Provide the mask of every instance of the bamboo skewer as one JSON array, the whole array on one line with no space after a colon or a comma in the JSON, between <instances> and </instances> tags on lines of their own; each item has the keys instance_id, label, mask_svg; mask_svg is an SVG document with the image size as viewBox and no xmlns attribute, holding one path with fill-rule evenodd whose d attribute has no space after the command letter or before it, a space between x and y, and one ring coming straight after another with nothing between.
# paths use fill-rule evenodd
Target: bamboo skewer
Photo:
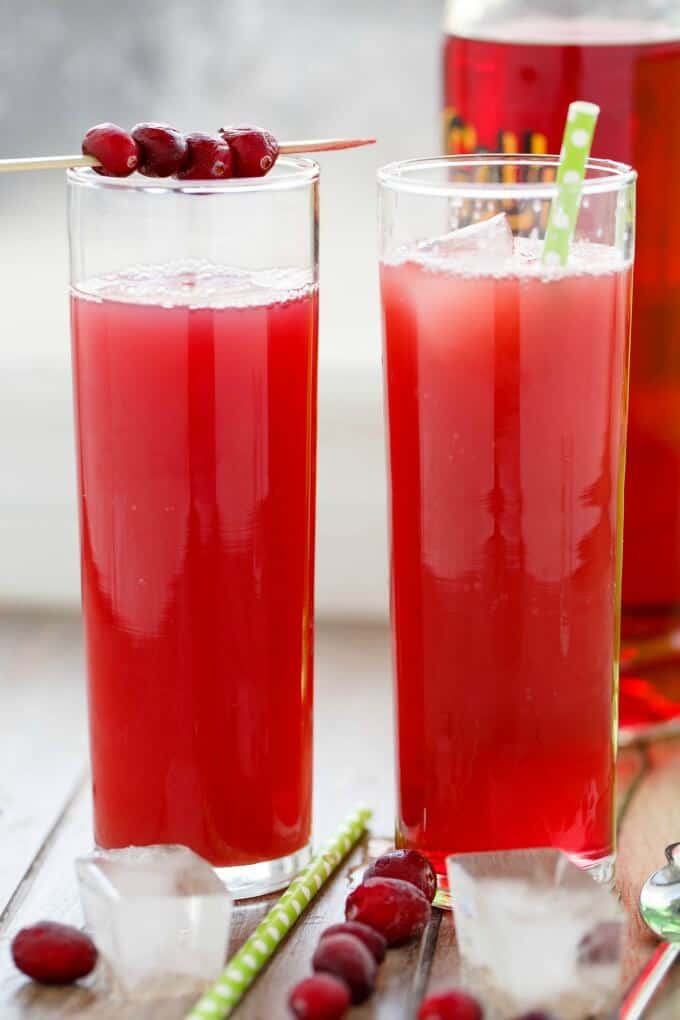
<instances>
[{"instance_id":1,"label":"bamboo skewer","mask_svg":"<svg viewBox=\"0 0 680 1020\"><path fill-rule=\"evenodd\" d=\"M335 151L375 144L376 139L372 138L364 139L351 139L335 138L333 139L323 139L282 142L279 147L279 154L296 154L312 152Z\"/></svg>"},{"instance_id":2,"label":"bamboo skewer","mask_svg":"<svg viewBox=\"0 0 680 1020\"><path fill-rule=\"evenodd\" d=\"M0 160L0 172L29 171L35 170L66 169L74 167L91 167L101 165L98 161L92 157L83 155L36 157L4 159Z\"/></svg>"},{"instance_id":3,"label":"bamboo skewer","mask_svg":"<svg viewBox=\"0 0 680 1020\"><path fill-rule=\"evenodd\" d=\"M0 173L7 172L59 169L67 169L77 167L95 167L101 165L94 157L78 154L70 155L0 159ZM282 142L279 148L279 154L294 154L316 152L334 151L359 147L376 143L374 139L350 139L336 138Z\"/></svg>"}]
</instances>

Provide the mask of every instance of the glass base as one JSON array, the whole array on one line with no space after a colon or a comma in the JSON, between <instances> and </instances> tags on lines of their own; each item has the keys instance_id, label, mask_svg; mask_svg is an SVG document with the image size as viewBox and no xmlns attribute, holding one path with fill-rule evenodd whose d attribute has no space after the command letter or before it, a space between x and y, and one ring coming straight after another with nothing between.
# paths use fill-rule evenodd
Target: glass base
<instances>
[{"instance_id":1,"label":"glass base","mask_svg":"<svg viewBox=\"0 0 680 1020\"><path fill-rule=\"evenodd\" d=\"M616 854L613 852L603 857L595 858L585 857L577 855L568 855L573 863L589 874L598 884L607 885L613 885Z\"/></svg>"},{"instance_id":2,"label":"glass base","mask_svg":"<svg viewBox=\"0 0 680 1020\"><path fill-rule=\"evenodd\" d=\"M610 886L613 885L615 861L616 854L613 852L606 856L598 858L591 858L578 855L568 855L573 863L585 871L599 884ZM452 906L447 876L437 873L438 886L433 905L445 910L451 910Z\"/></svg>"},{"instance_id":3,"label":"glass base","mask_svg":"<svg viewBox=\"0 0 680 1020\"><path fill-rule=\"evenodd\" d=\"M307 843L305 847L287 856L254 864L230 867L216 868L216 872L236 900L247 899L265 895L285 888L292 880L311 861L311 845Z\"/></svg>"}]
</instances>

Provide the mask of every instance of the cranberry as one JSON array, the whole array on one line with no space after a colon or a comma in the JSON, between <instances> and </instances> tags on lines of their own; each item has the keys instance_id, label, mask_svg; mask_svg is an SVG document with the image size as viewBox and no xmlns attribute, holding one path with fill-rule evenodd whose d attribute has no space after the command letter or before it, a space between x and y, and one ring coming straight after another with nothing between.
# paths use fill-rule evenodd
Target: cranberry
<instances>
[{"instance_id":1,"label":"cranberry","mask_svg":"<svg viewBox=\"0 0 680 1020\"><path fill-rule=\"evenodd\" d=\"M101 123L89 129L84 137L82 144L82 152L86 155L92 156L102 164L94 169L99 173L119 177L125 177L134 172L138 165L139 154L137 144L133 138L119 126L112 123Z\"/></svg>"},{"instance_id":2,"label":"cranberry","mask_svg":"<svg viewBox=\"0 0 680 1020\"><path fill-rule=\"evenodd\" d=\"M350 990L351 1001L356 1004L364 1001L372 993L377 969L376 962L366 946L353 935L347 934L334 934L321 939L313 956L312 965L315 971L330 973L344 981Z\"/></svg>"},{"instance_id":3,"label":"cranberry","mask_svg":"<svg viewBox=\"0 0 680 1020\"><path fill-rule=\"evenodd\" d=\"M183 168L177 175L181 179L193 180L198 179L222 179L231 177L233 172L233 164L232 153L229 145L224 139L197 132L186 135L188 149Z\"/></svg>"},{"instance_id":4,"label":"cranberry","mask_svg":"<svg viewBox=\"0 0 680 1020\"><path fill-rule=\"evenodd\" d=\"M482 1008L475 998L460 990L450 990L429 995L422 1003L417 1016L419 1020L482 1020Z\"/></svg>"},{"instance_id":5,"label":"cranberry","mask_svg":"<svg viewBox=\"0 0 680 1020\"><path fill-rule=\"evenodd\" d=\"M515 1020L559 1020L554 1014L541 1010L532 1010L516 1017Z\"/></svg>"},{"instance_id":6,"label":"cranberry","mask_svg":"<svg viewBox=\"0 0 680 1020\"><path fill-rule=\"evenodd\" d=\"M321 973L300 981L292 990L288 1000L289 1006L294 1015L301 1020L336 1020L344 1015L350 1003L350 991L344 982L331 974Z\"/></svg>"},{"instance_id":7,"label":"cranberry","mask_svg":"<svg viewBox=\"0 0 680 1020\"><path fill-rule=\"evenodd\" d=\"M411 884L397 879L381 878L372 878L365 881L351 892L346 901L346 920L356 920L378 930L384 937L389 945L395 945L421 935L430 918L431 912L430 904L422 893Z\"/></svg>"},{"instance_id":8,"label":"cranberry","mask_svg":"<svg viewBox=\"0 0 680 1020\"><path fill-rule=\"evenodd\" d=\"M429 902L433 901L437 888L437 880L435 872L428 859L416 850L396 850L383 855L367 868L364 874L364 880L375 877L399 879L410 883L420 890Z\"/></svg>"},{"instance_id":9,"label":"cranberry","mask_svg":"<svg viewBox=\"0 0 680 1020\"><path fill-rule=\"evenodd\" d=\"M187 141L181 133L168 125L156 123L140 123L133 128L131 133L138 146L139 152L139 172L148 177L167 177L180 171L187 154Z\"/></svg>"},{"instance_id":10,"label":"cranberry","mask_svg":"<svg viewBox=\"0 0 680 1020\"><path fill-rule=\"evenodd\" d=\"M57 985L68 984L90 973L96 964L98 954L95 945L87 935L73 927L52 922L41 922L18 932L11 945L11 952L15 964L26 975L43 984Z\"/></svg>"},{"instance_id":11,"label":"cranberry","mask_svg":"<svg viewBox=\"0 0 680 1020\"><path fill-rule=\"evenodd\" d=\"M221 128L220 133L228 142L233 152L234 164L234 172L237 177L257 177L265 175L273 166L279 154L279 146L277 140L267 131L253 126L237 126Z\"/></svg>"},{"instance_id":12,"label":"cranberry","mask_svg":"<svg viewBox=\"0 0 680 1020\"><path fill-rule=\"evenodd\" d=\"M612 921L598 923L580 939L577 951L579 963L591 964L614 963L619 959L621 950L622 926L619 921Z\"/></svg>"},{"instance_id":13,"label":"cranberry","mask_svg":"<svg viewBox=\"0 0 680 1020\"><path fill-rule=\"evenodd\" d=\"M361 940L372 954L378 965L385 959L387 944L383 936L376 930L356 921L347 921L343 923L335 924L324 930L321 936L322 939L333 934L350 934Z\"/></svg>"}]
</instances>

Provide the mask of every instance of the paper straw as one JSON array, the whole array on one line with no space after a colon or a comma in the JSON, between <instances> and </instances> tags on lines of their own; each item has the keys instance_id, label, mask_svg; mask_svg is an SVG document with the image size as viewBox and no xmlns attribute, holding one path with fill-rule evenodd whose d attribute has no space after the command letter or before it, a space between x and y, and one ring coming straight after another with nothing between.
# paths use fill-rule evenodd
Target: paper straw
<instances>
[{"instance_id":1,"label":"paper straw","mask_svg":"<svg viewBox=\"0 0 680 1020\"><path fill-rule=\"evenodd\" d=\"M313 859L308 866L291 884L239 951L235 955L212 987L208 990L187 1015L186 1020L219 1020L228 1016L276 950L280 942L290 931L343 859L362 837L373 813L367 808L359 807L350 813L331 839Z\"/></svg>"},{"instance_id":2,"label":"paper straw","mask_svg":"<svg viewBox=\"0 0 680 1020\"><path fill-rule=\"evenodd\" d=\"M586 166L600 109L596 104L576 100L569 105L556 181L558 191L551 203L549 219L545 237L542 259L545 266L563 266L567 264L570 244L574 234L579 209Z\"/></svg>"}]
</instances>

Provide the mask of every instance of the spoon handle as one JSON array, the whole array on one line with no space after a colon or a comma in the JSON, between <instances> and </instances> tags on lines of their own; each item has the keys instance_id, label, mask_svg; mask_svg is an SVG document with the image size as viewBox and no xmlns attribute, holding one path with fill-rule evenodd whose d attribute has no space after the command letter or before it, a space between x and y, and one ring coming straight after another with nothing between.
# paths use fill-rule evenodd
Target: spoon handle
<instances>
[{"instance_id":1,"label":"spoon handle","mask_svg":"<svg viewBox=\"0 0 680 1020\"><path fill-rule=\"evenodd\" d=\"M661 943L625 995L618 1014L619 1020L640 1020L655 993L680 953L680 943Z\"/></svg>"}]
</instances>

